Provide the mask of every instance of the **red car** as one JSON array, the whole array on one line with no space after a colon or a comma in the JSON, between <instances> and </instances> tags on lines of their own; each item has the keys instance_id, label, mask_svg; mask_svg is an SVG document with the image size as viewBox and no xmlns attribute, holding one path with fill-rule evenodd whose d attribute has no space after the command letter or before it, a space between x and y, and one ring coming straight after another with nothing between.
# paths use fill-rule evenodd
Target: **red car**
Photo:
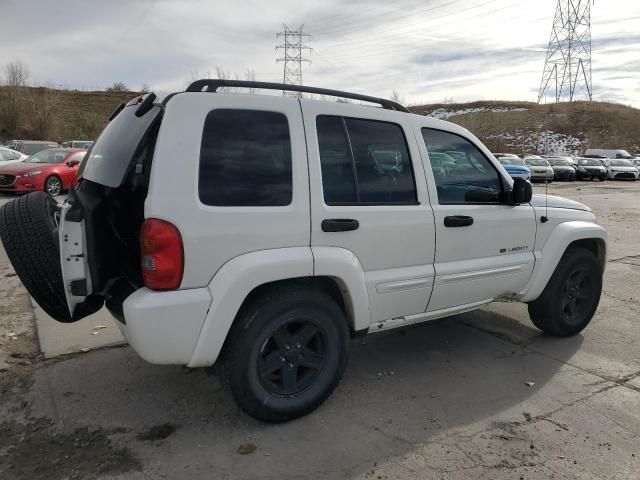
<instances>
[{"instance_id":1,"label":"red car","mask_svg":"<svg viewBox=\"0 0 640 480\"><path fill-rule=\"evenodd\" d=\"M86 153L86 149L53 148L51 149L43 150L29 157L22 162L4 166L0 166L0 192L8 192L17 193L37 191L43 191L53 196L58 195L75 184L79 165Z\"/></svg>"}]
</instances>

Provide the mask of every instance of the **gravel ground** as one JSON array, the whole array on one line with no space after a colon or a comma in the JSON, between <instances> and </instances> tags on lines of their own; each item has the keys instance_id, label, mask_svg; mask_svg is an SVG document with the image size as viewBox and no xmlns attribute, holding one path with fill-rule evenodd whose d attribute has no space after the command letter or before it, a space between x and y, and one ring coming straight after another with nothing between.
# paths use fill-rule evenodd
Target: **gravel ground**
<instances>
[{"instance_id":1,"label":"gravel ground","mask_svg":"<svg viewBox=\"0 0 640 480\"><path fill-rule=\"evenodd\" d=\"M531 326L523 304L495 304L478 311L354 341L345 378L332 397L316 413L284 425L263 425L242 414L214 378L205 371L148 365L127 347L106 349L44 361L37 351L30 301L0 248L0 479L139 479L146 478L199 479L314 479L353 478L361 479L638 478L640 450L640 327L637 321L640 313L640 184L616 182L596 183L551 184L549 191L590 204L611 235L604 294L595 320L581 335L567 339L546 338Z\"/></svg>"}]
</instances>

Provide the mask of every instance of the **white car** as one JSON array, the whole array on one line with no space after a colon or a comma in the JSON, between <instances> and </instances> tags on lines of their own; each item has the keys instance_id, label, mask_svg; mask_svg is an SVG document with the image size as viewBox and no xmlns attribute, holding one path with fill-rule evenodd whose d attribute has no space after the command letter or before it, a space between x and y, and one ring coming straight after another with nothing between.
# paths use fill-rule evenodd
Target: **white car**
<instances>
[{"instance_id":1,"label":"white car","mask_svg":"<svg viewBox=\"0 0 640 480\"><path fill-rule=\"evenodd\" d=\"M24 161L29 156L17 151L6 147L0 147L0 166L12 164Z\"/></svg>"},{"instance_id":2,"label":"white car","mask_svg":"<svg viewBox=\"0 0 640 480\"><path fill-rule=\"evenodd\" d=\"M395 102L351 93L280 84L200 79L181 92L160 98L152 93L135 99L116 112L84 161L78 186L60 206L44 193L31 193L5 205L0 211L0 235L17 274L40 306L59 322L75 322L106 304L132 348L151 363L208 367L215 364L239 406L252 417L277 423L310 413L326 399L338 383L346 367L349 339L474 310L496 300L527 302L532 322L547 334L563 337L577 334L591 321L600 300L607 236L589 207L569 199L533 194L530 182L513 178L472 133L452 123L414 114ZM286 96L218 93L220 86L309 92L377 103L383 108Z\"/></svg>"},{"instance_id":3,"label":"white car","mask_svg":"<svg viewBox=\"0 0 640 480\"><path fill-rule=\"evenodd\" d=\"M638 169L631 160L621 159L612 159L606 161L608 176L611 179L618 179L637 180L639 175Z\"/></svg>"}]
</instances>

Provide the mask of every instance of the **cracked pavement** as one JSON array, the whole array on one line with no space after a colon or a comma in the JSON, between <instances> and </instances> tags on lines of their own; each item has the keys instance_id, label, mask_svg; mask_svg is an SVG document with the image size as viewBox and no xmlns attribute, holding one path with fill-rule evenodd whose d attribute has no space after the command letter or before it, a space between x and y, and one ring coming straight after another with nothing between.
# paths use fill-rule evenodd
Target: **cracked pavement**
<instances>
[{"instance_id":1,"label":"cracked pavement","mask_svg":"<svg viewBox=\"0 0 640 480\"><path fill-rule=\"evenodd\" d=\"M353 341L347 373L332 397L313 415L282 425L261 424L242 414L214 377L201 370L148 365L126 346L44 361L37 356L17 285L0 283L8 310L0 310L0 353L5 352L6 368L0 375L0 478L196 479L441 479L636 478L640 469L640 326L638 320L640 305L640 184L612 182L604 184L577 183L552 185L549 192L589 203L610 233L610 245L603 297L595 319L581 335L564 339L545 337L531 325L525 305L502 303L462 315ZM10 271L5 258L0 258L0 280ZM17 340L7 338L7 327L17 331Z\"/></svg>"}]
</instances>

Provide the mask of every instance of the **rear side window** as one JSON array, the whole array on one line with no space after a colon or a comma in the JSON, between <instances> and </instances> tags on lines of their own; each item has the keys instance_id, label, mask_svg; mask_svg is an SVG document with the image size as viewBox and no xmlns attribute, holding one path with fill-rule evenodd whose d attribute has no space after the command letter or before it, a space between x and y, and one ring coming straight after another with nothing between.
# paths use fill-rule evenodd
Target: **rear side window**
<instances>
[{"instance_id":1,"label":"rear side window","mask_svg":"<svg viewBox=\"0 0 640 480\"><path fill-rule=\"evenodd\" d=\"M336 205L347 204L354 205L417 204L417 199L412 165L403 131L399 125L387 122L330 116L319 116L317 120L318 139L322 173L324 198L327 205Z\"/></svg>"},{"instance_id":2,"label":"rear side window","mask_svg":"<svg viewBox=\"0 0 640 480\"><path fill-rule=\"evenodd\" d=\"M219 109L209 112L205 120L200 153L199 196L202 203L213 206L281 206L290 205L292 198L292 160L290 135L287 117L282 113L252 110Z\"/></svg>"}]
</instances>

